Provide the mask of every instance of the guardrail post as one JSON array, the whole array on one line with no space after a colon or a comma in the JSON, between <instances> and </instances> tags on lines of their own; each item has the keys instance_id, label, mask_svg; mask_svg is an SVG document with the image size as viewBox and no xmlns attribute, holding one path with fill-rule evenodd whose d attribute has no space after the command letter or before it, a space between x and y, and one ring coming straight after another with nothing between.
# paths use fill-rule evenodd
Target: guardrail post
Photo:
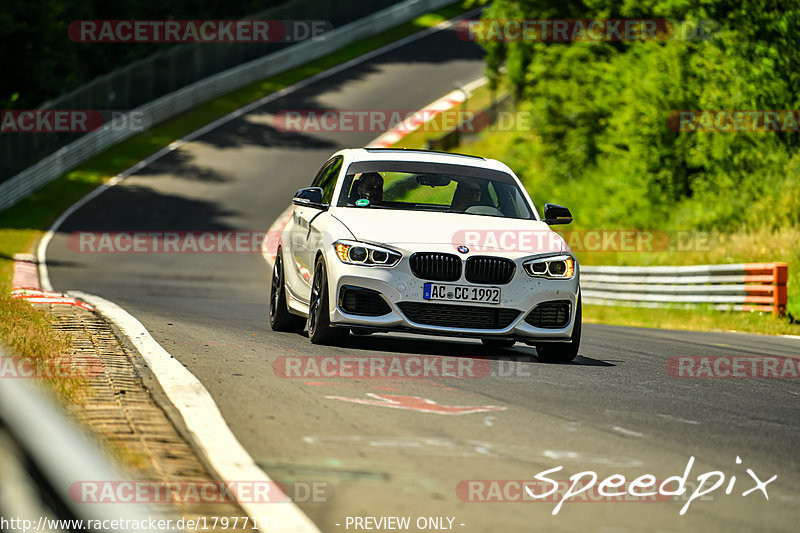
<instances>
[{"instance_id":1,"label":"guardrail post","mask_svg":"<svg viewBox=\"0 0 800 533\"><path fill-rule=\"evenodd\" d=\"M784 316L786 311L786 306L788 301L787 288L786 286L788 278L788 267L787 263L773 263L773 275L775 287L773 291L774 297L773 316Z\"/></svg>"}]
</instances>

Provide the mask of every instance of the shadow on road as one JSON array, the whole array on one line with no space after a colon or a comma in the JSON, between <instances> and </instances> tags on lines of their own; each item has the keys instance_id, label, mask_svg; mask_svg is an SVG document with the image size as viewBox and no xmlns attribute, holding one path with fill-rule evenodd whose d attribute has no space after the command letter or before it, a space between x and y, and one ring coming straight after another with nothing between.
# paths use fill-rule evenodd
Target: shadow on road
<instances>
[{"instance_id":1,"label":"shadow on road","mask_svg":"<svg viewBox=\"0 0 800 533\"><path fill-rule=\"evenodd\" d=\"M416 355L430 355L481 358L496 360L535 364L607 367L617 366L610 362L592 358L581 354L573 361L566 363L545 363L538 360L535 348L519 344L512 348L487 348L477 341L461 339L419 338L388 334L374 334L369 336L350 335L344 348L354 350L401 354Z\"/></svg>"},{"instance_id":2,"label":"shadow on road","mask_svg":"<svg viewBox=\"0 0 800 533\"><path fill-rule=\"evenodd\" d=\"M59 229L59 233L68 233L76 231L193 231L226 230L234 228L221 220L237 213L211 202L193 199L173 194L165 194L146 187L138 186L113 187L91 201L82 209L71 215Z\"/></svg>"}]
</instances>

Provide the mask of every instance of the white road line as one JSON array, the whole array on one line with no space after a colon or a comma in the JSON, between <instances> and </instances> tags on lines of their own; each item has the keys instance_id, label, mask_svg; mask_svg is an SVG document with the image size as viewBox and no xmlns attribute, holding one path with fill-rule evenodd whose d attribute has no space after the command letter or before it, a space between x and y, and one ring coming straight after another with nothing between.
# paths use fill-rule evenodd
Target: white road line
<instances>
[{"instance_id":1,"label":"white road line","mask_svg":"<svg viewBox=\"0 0 800 533\"><path fill-rule=\"evenodd\" d=\"M612 429L618 432L628 436L636 437L640 437L644 436L644 434L636 431L626 429L622 427L618 426L614 426Z\"/></svg>"},{"instance_id":2,"label":"white road line","mask_svg":"<svg viewBox=\"0 0 800 533\"><path fill-rule=\"evenodd\" d=\"M613 457L601 455L596 455L565 450L544 450L543 455L549 459L557 461L563 461L584 464L599 464L609 466L637 468L643 464L640 460L626 457Z\"/></svg>"},{"instance_id":3,"label":"white road line","mask_svg":"<svg viewBox=\"0 0 800 533\"><path fill-rule=\"evenodd\" d=\"M125 177L139 168L143 167L146 160L144 160L132 167L93 190L68 208L57 218L39 241L36 254L39 270L40 287L45 291L50 292L54 290L49 278L49 274L46 263L46 250L54 234L67 218L88 202L109 188L117 184ZM160 151L150 157L154 160L159 157Z\"/></svg>"},{"instance_id":4,"label":"white road line","mask_svg":"<svg viewBox=\"0 0 800 533\"><path fill-rule=\"evenodd\" d=\"M688 424L695 425L699 425L700 422L692 420L674 416L666 414L657 414L657 416L666 420L674 421L675 422Z\"/></svg>"},{"instance_id":5,"label":"white road line","mask_svg":"<svg viewBox=\"0 0 800 533\"><path fill-rule=\"evenodd\" d=\"M180 413L199 451L221 480L229 482L244 482L249 493L250 484L265 484L262 486L274 486L274 482L256 463L231 432L209 392L196 377L154 340L148 331L137 319L115 304L97 296L78 291L69 291L69 295L86 301L115 324L133 343L157 378L168 398ZM310 519L293 503L253 503L239 500L239 504L249 516L260 520L267 517L277 520L280 532L316 532L320 531Z\"/></svg>"}]
</instances>

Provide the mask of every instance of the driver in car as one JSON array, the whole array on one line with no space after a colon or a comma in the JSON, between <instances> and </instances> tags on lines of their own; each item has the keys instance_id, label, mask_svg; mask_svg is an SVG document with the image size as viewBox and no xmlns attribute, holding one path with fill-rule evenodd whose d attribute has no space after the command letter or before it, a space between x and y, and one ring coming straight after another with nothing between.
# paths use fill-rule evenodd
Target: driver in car
<instances>
[{"instance_id":1,"label":"driver in car","mask_svg":"<svg viewBox=\"0 0 800 533\"><path fill-rule=\"evenodd\" d=\"M361 175L356 185L357 189L357 199L367 199L370 204L379 204L382 200L382 196L384 181L381 175L375 172L369 172Z\"/></svg>"},{"instance_id":2,"label":"driver in car","mask_svg":"<svg viewBox=\"0 0 800 533\"><path fill-rule=\"evenodd\" d=\"M451 203L451 210L458 211L464 211L470 207L479 203L481 198L481 189L479 184L472 180L459 181Z\"/></svg>"}]
</instances>

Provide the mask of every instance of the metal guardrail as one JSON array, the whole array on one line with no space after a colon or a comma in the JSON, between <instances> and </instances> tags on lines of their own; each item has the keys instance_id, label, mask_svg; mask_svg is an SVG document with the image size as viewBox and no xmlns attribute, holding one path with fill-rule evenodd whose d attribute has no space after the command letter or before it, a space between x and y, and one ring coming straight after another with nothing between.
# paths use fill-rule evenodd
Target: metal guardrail
<instances>
[{"instance_id":1,"label":"metal guardrail","mask_svg":"<svg viewBox=\"0 0 800 533\"><path fill-rule=\"evenodd\" d=\"M141 53L150 50L150 54L125 64L41 105L40 110L90 110L102 113L107 120L113 117L112 113L133 109L208 77L295 44L295 42L198 42L174 44L143 44L138 47ZM295 34L309 38L311 21L318 21L317 32L339 27L398 3L392 0L276 0L264 0L266 8L241 18L287 21L287 36ZM81 137L83 133L53 132L36 132L0 134L0 183L6 180ZM84 44L80 47L109 46L106 44ZM196 12L196 18L201 18L201 14Z\"/></svg>"},{"instance_id":2,"label":"metal guardrail","mask_svg":"<svg viewBox=\"0 0 800 533\"><path fill-rule=\"evenodd\" d=\"M373 36L410 20L417 16L453 3L453 0L406 0L393 6L325 33L317 39L301 42L260 58L209 77L134 109L145 125L152 126L176 116L200 104L258 81L291 69L329 54L357 41ZM129 128L114 128L109 124L82 137L0 184L0 211L13 205L36 190L104 150L140 132Z\"/></svg>"},{"instance_id":3,"label":"metal guardrail","mask_svg":"<svg viewBox=\"0 0 800 533\"><path fill-rule=\"evenodd\" d=\"M786 285L788 274L787 263L751 263L716 265L649 267L581 266L581 290L585 303L613 305L629 305L645 307L656 307L674 304L712 304L715 309L742 311L770 311L777 317L785 314L787 299Z\"/></svg>"},{"instance_id":4,"label":"metal guardrail","mask_svg":"<svg viewBox=\"0 0 800 533\"><path fill-rule=\"evenodd\" d=\"M114 526L120 518L146 523L150 513L146 508L137 504L78 502L71 496L70 488L74 483L89 480L105 480L111 483L124 481L106 459L102 451L84 436L29 379L2 377L0 381L0 520L5 520L0 529L10 531L51 531L74 530L99 531L94 527L87 527L86 520L106 522L103 531L124 533L125 529ZM84 528L71 527L63 521L84 520ZM0 346L0 358L9 357Z\"/></svg>"}]
</instances>

